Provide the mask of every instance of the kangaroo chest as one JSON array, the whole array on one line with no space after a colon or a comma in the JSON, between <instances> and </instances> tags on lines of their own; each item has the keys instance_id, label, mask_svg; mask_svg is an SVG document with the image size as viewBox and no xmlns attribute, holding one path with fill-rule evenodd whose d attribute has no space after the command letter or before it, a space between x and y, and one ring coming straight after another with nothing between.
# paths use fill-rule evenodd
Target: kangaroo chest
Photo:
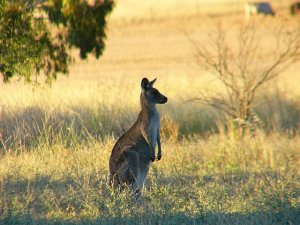
<instances>
[{"instance_id":1,"label":"kangaroo chest","mask_svg":"<svg viewBox=\"0 0 300 225\"><path fill-rule=\"evenodd\" d=\"M150 140L151 138L150 142L154 144L155 147L156 143L158 133L158 130L160 126L160 117L158 112L156 112L152 114L149 119L149 124Z\"/></svg>"}]
</instances>

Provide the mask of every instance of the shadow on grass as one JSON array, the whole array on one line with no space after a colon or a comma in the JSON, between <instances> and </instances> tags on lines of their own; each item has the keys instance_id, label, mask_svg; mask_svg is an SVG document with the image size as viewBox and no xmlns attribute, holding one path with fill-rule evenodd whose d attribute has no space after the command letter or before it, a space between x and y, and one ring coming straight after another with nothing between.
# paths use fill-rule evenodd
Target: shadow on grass
<instances>
[{"instance_id":1,"label":"shadow on grass","mask_svg":"<svg viewBox=\"0 0 300 225\"><path fill-rule=\"evenodd\" d=\"M242 224L277 225L282 224L293 225L300 224L300 207L296 208L287 202L279 202L275 193L265 193L265 199L262 199L262 203L257 203L263 210L256 209L245 212L224 212L224 208L220 210L213 210L204 205L209 203L209 198L213 198L212 204L216 205L221 204L220 199L228 202L233 198L241 198L245 194L245 202L252 198L260 198L252 189L256 186L262 189L266 188L261 183L263 176L257 173L252 174L240 172L222 175L206 176L192 176L181 174L180 178L172 175L168 176L159 175L158 178L154 178L146 184L149 195L140 201L132 201L131 197L126 199L116 196L112 196L108 186L106 178L93 175L88 176L88 182L85 176L73 177L67 176L60 180L55 180L49 176L37 176L32 180L25 179L21 180L15 180L9 177L1 181L0 192L0 224L12 225L17 224L42 224L46 225L55 224L90 224L119 225L162 224L166 225L177 224ZM194 197L198 204L191 209L196 211L183 210ZM275 173L267 173L266 175L270 181L275 182L281 178ZM84 208L90 209L90 207L96 208L96 213L85 215L81 213ZM205 195L215 195L205 199L199 199L197 188ZM76 212L71 218L68 210L73 207ZM171 201L182 201L175 208ZM250 181L251 187L247 186ZM254 192L248 196L249 192Z\"/></svg>"},{"instance_id":2,"label":"shadow on grass","mask_svg":"<svg viewBox=\"0 0 300 225\"><path fill-rule=\"evenodd\" d=\"M50 145L56 142L69 146L74 142L80 142L89 141L90 137L97 139L101 139L107 136L114 135L118 137L132 125L138 116L138 111L134 111L130 108L121 108L117 106L108 107L104 105L99 105L92 107L81 105L74 105L67 108L56 108L51 110L37 106L31 106L26 108L2 110L0 116L0 131L1 135L0 146L8 148L13 146L17 147L21 146L34 147L41 143ZM216 121L222 120L219 112L205 106L196 104L182 104L169 102L165 107L168 115L179 130L179 136L188 136L196 133L201 134L218 132ZM264 123L264 129L269 130L275 129L282 130L295 130L299 129L300 117L300 109L297 103L288 100L279 94L262 97L264 104L255 108L255 110Z\"/></svg>"},{"instance_id":3,"label":"shadow on grass","mask_svg":"<svg viewBox=\"0 0 300 225\"><path fill-rule=\"evenodd\" d=\"M0 146L8 148L13 147L17 148L19 146L34 147L42 143L47 145L51 145L57 143L63 144L70 147L74 141L80 143L85 141L89 141L91 137L95 139L102 139L107 136L115 135L118 136L128 129L138 115L125 109L109 108L100 105L96 108L92 108L83 106L71 106L66 109L57 109L50 111L48 109L37 106L33 106L16 110L17 111L2 110L0 116L0 134L1 132Z\"/></svg>"},{"instance_id":4,"label":"shadow on grass","mask_svg":"<svg viewBox=\"0 0 300 225\"><path fill-rule=\"evenodd\" d=\"M281 211L275 213L269 212L236 213L225 213L211 212L192 216L182 213L178 213L164 212L160 214L152 214L151 212L127 217L120 216L111 218L107 217L92 219L77 219L65 220L57 219L33 218L29 213L28 215L16 216L11 215L0 221L1 224L10 225L22 224L60 225L81 225L85 224L98 225L123 225L160 224L169 225L200 224L211 225L215 224L226 225L239 224L248 225L252 224L267 225L296 225L300 223L300 217L299 219L300 209L294 208L289 210L289 212Z\"/></svg>"},{"instance_id":5,"label":"shadow on grass","mask_svg":"<svg viewBox=\"0 0 300 225\"><path fill-rule=\"evenodd\" d=\"M282 130L295 131L299 130L300 118L300 109L298 100L294 101L284 98L284 94L276 93L273 95L266 96L261 97L263 104L255 109L260 117L264 123L264 128L267 130Z\"/></svg>"}]
</instances>

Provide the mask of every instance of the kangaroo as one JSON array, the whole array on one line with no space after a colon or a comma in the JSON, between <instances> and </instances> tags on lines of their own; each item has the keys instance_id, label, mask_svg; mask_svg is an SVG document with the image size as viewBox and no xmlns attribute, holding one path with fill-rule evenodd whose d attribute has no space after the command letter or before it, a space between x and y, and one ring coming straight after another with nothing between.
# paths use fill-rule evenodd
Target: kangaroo
<instances>
[{"instance_id":1,"label":"kangaroo","mask_svg":"<svg viewBox=\"0 0 300 225\"><path fill-rule=\"evenodd\" d=\"M121 191L124 185L125 184L130 186L136 195L140 197L142 187L149 170L151 162L155 162L155 148L157 143L158 147L157 160L160 160L162 156L161 150L160 133L160 115L156 108L156 104L162 104L166 103L168 99L157 90L153 86L156 80L156 78L150 82L147 78L143 78L141 82L141 87L142 89L140 97L141 109L137 120L132 127L119 138L113 148L112 151L109 162L110 176L110 183L114 188L119 187Z\"/></svg>"}]
</instances>

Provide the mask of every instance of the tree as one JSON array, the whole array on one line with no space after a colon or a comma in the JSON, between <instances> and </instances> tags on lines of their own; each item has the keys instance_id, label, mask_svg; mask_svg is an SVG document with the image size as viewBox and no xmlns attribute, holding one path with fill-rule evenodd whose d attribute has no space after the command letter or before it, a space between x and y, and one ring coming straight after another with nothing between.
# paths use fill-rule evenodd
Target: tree
<instances>
[{"instance_id":1,"label":"tree","mask_svg":"<svg viewBox=\"0 0 300 225\"><path fill-rule=\"evenodd\" d=\"M12 76L19 76L25 78L26 81L31 81L34 74L38 76L42 70L47 77L47 81L51 81L59 73L67 73L70 59L70 48L79 48L81 58L85 59L88 54L93 54L97 59L102 54L105 46L104 41L105 37L106 17L112 10L115 3L111 0L96 0L92 1L82 0L0 0L0 73L6 83Z\"/></svg>"},{"instance_id":2,"label":"tree","mask_svg":"<svg viewBox=\"0 0 300 225\"><path fill-rule=\"evenodd\" d=\"M207 71L209 71L220 81L224 88L225 92L221 93L217 93L212 98L204 94L196 100L202 101L215 108L224 112L240 125L253 125L253 102L258 90L268 82L276 77L290 66L300 60L300 27L299 23L288 21L280 21L273 26L259 22L253 21L238 27L235 31L229 30L225 30L221 23L217 27L217 31L211 41L203 42L199 42L189 37L189 38L195 49L197 62L202 67Z\"/></svg>"}]
</instances>

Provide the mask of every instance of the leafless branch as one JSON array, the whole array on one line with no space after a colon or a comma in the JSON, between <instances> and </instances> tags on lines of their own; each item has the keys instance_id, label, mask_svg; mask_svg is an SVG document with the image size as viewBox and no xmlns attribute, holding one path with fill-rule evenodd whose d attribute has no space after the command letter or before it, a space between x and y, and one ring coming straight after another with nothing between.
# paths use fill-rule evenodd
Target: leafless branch
<instances>
[{"instance_id":1,"label":"leafless branch","mask_svg":"<svg viewBox=\"0 0 300 225\"><path fill-rule=\"evenodd\" d=\"M187 35L188 39L195 50L198 63L203 68L212 72L221 82L225 88L226 94L215 97L204 97L191 99L200 101L222 111L235 118L245 119L249 118L250 113L255 95L258 89L263 85L277 76L283 71L296 62L300 61L300 25L296 26L287 26L284 21L282 26L278 28L270 42L276 45L267 46L267 51L261 40L261 34L268 34L267 38L271 38L271 30L265 30L257 24L249 24L238 29L237 41L229 42L227 30L223 29L222 24L217 25L216 37L212 45L199 42ZM258 34L257 30L264 31Z\"/></svg>"}]
</instances>

